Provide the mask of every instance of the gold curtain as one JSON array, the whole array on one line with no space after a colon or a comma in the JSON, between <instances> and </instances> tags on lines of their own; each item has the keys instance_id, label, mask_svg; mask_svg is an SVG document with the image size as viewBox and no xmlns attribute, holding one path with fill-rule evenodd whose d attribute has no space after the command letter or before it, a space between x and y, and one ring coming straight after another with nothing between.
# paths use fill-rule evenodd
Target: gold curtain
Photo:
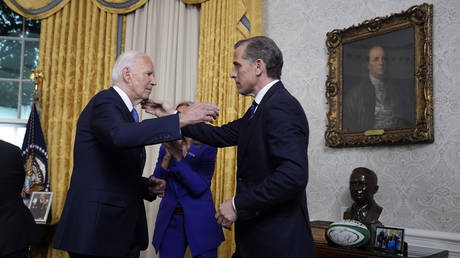
<instances>
[{"instance_id":1,"label":"gold curtain","mask_svg":"<svg viewBox=\"0 0 460 258\"><path fill-rule=\"evenodd\" d=\"M72 1L54 15L42 20L38 69L44 73L43 85L41 89L42 121L49 157L49 170L51 190L55 193L53 202L52 217L52 224L56 224L60 218L69 185L73 164L73 146L77 120L80 113L91 97L97 92L110 85L111 75L111 69L116 59L118 15L106 12L98 8L89 0ZM42 249L41 257L67 257L67 253L52 248L50 243L46 255Z\"/></svg>"},{"instance_id":2,"label":"gold curtain","mask_svg":"<svg viewBox=\"0 0 460 258\"><path fill-rule=\"evenodd\" d=\"M261 0L181 0L185 3L201 3L201 11L198 79L197 96L197 101L210 102L220 106L221 112L216 124L220 125L241 117L246 111L252 101L251 98L239 95L234 82L229 75L233 67L233 56L234 44L239 40L261 34L262 29L261 6ZM236 186L236 147L219 149L216 164L216 168L211 187L216 208L223 202L234 195ZM221 244L218 250L218 257L231 257L235 249L235 243L233 231L224 230L226 241ZM241 21L247 18L249 22L249 28Z\"/></svg>"}]
</instances>

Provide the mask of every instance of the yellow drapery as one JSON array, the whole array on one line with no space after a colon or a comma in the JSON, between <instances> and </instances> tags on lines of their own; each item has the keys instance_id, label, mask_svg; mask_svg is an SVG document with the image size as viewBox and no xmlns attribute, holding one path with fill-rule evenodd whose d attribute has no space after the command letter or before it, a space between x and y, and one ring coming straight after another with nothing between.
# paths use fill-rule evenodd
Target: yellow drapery
<instances>
[{"instance_id":1,"label":"yellow drapery","mask_svg":"<svg viewBox=\"0 0 460 258\"><path fill-rule=\"evenodd\" d=\"M220 125L241 117L246 111L252 101L251 98L239 95L234 82L229 75L233 67L233 55L234 45L238 40L262 34L261 0L181 0L185 3L201 2L201 11L198 79L197 96L198 101L210 102L220 106L221 112L216 124ZM216 167L211 187L216 208L223 202L234 195L236 184L236 147L219 149L216 163ZM235 249L235 243L233 231L224 230L226 241L221 244L218 250L218 257L230 257ZM244 15L250 22L249 30L241 21Z\"/></svg>"},{"instance_id":2,"label":"yellow drapery","mask_svg":"<svg viewBox=\"0 0 460 258\"><path fill-rule=\"evenodd\" d=\"M80 113L91 97L97 92L110 85L111 71L116 58L116 51L118 15L105 12L97 7L89 0L72 1L54 15L42 20L38 69L44 73L43 85L41 89L42 123L48 148L50 181L51 189L54 193L52 216L52 224L58 222L64 205L72 171L73 163L73 147L76 128L76 123ZM51 249L51 242L46 257L67 257L67 253Z\"/></svg>"}]
</instances>

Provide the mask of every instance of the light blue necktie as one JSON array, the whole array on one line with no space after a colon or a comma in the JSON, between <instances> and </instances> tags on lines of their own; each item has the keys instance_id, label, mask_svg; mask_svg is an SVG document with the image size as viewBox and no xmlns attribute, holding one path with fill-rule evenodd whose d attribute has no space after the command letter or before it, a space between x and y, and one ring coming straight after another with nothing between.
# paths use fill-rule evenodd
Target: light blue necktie
<instances>
[{"instance_id":1,"label":"light blue necktie","mask_svg":"<svg viewBox=\"0 0 460 258\"><path fill-rule=\"evenodd\" d=\"M135 108L133 108L131 112L132 115L134 120L136 121L134 122L139 122L139 117L137 112Z\"/></svg>"},{"instance_id":2,"label":"light blue necktie","mask_svg":"<svg viewBox=\"0 0 460 258\"><path fill-rule=\"evenodd\" d=\"M258 104L254 101L253 102L249 110L250 114L249 119L250 120L254 117L255 111Z\"/></svg>"}]
</instances>

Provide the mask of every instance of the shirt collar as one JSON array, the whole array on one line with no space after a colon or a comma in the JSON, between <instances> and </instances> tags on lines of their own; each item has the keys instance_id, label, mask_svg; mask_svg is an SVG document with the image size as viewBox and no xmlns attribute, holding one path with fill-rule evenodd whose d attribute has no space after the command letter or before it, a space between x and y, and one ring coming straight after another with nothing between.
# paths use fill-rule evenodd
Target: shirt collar
<instances>
[{"instance_id":1,"label":"shirt collar","mask_svg":"<svg viewBox=\"0 0 460 258\"><path fill-rule=\"evenodd\" d=\"M383 80L381 80L369 74L369 78L371 82L374 86L379 86L383 85Z\"/></svg>"},{"instance_id":2,"label":"shirt collar","mask_svg":"<svg viewBox=\"0 0 460 258\"><path fill-rule=\"evenodd\" d=\"M273 85L279 81L280 80L274 80L266 85L259 91L254 100L257 104L261 104L260 103L264 96Z\"/></svg>"},{"instance_id":3,"label":"shirt collar","mask_svg":"<svg viewBox=\"0 0 460 258\"><path fill-rule=\"evenodd\" d=\"M130 100L128 96L122 89L115 85L113 85L114 90L119 94L129 111L131 112L134 107Z\"/></svg>"}]
</instances>

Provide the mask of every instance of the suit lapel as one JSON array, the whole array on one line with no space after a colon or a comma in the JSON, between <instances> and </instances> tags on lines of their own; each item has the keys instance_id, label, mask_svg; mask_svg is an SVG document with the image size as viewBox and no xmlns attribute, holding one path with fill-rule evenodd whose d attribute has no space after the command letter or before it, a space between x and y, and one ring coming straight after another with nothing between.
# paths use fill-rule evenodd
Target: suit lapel
<instances>
[{"instance_id":1,"label":"suit lapel","mask_svg":"<svg viewBox=\"0 0 460 258\"><path fill-rule=\"evenodd\" d=\"M284 88L283 84L279 81L270 88L264 96L256 111L253 118L249 121L249 109L246 113L241 119L242 126L241 127L241 136L239 140L238 147L238 164L241 158L245 156L247 149L248 151L248 146L251 146L251 141L256 135L261 133L260 129L262 125L263 121L262 117L265 116L264 111L265 113L264 107L271 97L280 89Z\"/></svg>"},{"instance_id":2,"label":"suit lapel","mask_svg":"<svg viewBox=\"0 0 460 258\"><path fill-rule=\"evenodd\" d=\"M131 113L121 97L115 90L112 86L108 90L114 95L117 101L117 105L121 106L121 107L123 111L123 118L128 122L135 122L134 118L133 118Z\"/></svg>"},{"instance_id":3,"label":"suit lapel","mask_svg":"<svg viewBox=\"0 0 460 258\"><path fill-rule=\"evenodd\" d=\"M113 94L117 102L117 105L119 105L123 111L123 117L126 122L135 122L135 121L131 113L121 97L113 88L114 87L110 87L108 90ZM146 155L145 147L139 147L139 167L140 175L142 175L143 171L145 165Z\"/></svg>"}]
</instances>

